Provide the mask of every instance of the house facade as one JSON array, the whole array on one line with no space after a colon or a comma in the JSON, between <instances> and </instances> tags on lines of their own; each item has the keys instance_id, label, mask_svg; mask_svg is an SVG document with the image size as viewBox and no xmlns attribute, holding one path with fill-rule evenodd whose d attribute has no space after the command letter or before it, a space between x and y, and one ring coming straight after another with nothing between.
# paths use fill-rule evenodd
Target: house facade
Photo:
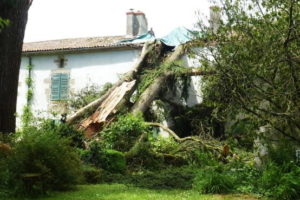
<instances>
[{"instance_id":1,"label":"house facade","mask_svg":"<svg viewBox=\"0 0 300 200\"><path fill-rule=\"evenodd\" d=\"M139 56L142 48L142 44L119 44L117 43L125 37L115 36L111 37L83 38L30 43L24 44L19 79L18 97L17 106L17 112L20 116L23 108L27 103L28 86L27 82L29 78L33 81L31 107L35 113L46 113L49 111L61 111L63 102L68 100L70 93L74 93L79 91L89 85L96 85L100 86L108 82L115 82L120 75L129 71Z\"/></svg>"}]
</instances>

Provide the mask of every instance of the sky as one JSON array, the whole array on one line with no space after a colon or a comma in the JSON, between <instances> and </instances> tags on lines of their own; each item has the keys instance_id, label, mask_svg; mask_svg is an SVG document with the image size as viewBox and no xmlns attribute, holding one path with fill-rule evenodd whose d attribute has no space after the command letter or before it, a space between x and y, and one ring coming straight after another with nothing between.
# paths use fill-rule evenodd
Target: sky
<instances>
[{"instance_id":1,"label":"sky","mask_svg":"<svg viewBox=\"0 0 300 200\"><path fill-rule=\"evenodd\" d=\"M29 16L25 34L25 42L82 37L108 36L121 35L126 35L126 13L130 8L143 11L146 15L148 22L148 27L153 29L157 37L161 37L167 34L176 27L183 26L189 28L193 28L199 17L198 11L204 15L208 15L210 3L206 0L34 0L29 12Z\"/></svg>"}]
</instances>

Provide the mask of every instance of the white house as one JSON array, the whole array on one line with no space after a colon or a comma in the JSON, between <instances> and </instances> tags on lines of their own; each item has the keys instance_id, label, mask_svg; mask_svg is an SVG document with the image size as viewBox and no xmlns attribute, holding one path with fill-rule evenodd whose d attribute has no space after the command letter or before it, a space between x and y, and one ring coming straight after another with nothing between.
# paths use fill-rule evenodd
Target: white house
<instances>
[{"instance_id":1,"label":"white house","mask_svg":"<svg viewBox=\"0 0 300 200\"><path fill-rule=\"evenodd\" d=\"M28 86L27 82L29 76L33 83L32 93L33 97L31 104L32 110L36 113L42 112L44 116L49 110L59 111L63 108L61 100L67 100L69 96L70 92L76 92L87 86L92 84L100 86L107 82L115 82L118 78L118 76L129 71L140 54L143 44L120 43L121 40L132 38L147 32L147 23L145 14L139 11L135 12L131 10L127 15L127 35L121 36L98 37L88 38L67 39L37 42L27 43L23 43L23 48L19 79L19 83L17 105L17 115L20 116L24 107L27 103ZM16 124L20 123L19 116ZM33 69L28 69L29 64Z\"/></svg>"}]
</instances>

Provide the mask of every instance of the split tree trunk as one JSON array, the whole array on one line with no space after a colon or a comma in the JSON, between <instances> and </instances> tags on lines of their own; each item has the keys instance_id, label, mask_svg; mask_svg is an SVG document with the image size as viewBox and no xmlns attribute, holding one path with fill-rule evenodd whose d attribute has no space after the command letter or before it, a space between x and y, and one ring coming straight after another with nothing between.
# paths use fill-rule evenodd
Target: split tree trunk
<instances>
[{"instance_id":1,"label":"split tree trunk","mask_svg":"<svg viewBox=\"0 0 300 200\"><path fill-rule=\"evenodd\" d=\"M14 1L8 0L0 0L0 15L3 19L7 19L11 22L7 27L3 28L0 32L0 132L7 133L14 132L16 124L16 110L17 98L18 82L22 47L26 24L27 23L28 11L32 1L30 0L18 0Z\"/></svg>"}]
</instances>

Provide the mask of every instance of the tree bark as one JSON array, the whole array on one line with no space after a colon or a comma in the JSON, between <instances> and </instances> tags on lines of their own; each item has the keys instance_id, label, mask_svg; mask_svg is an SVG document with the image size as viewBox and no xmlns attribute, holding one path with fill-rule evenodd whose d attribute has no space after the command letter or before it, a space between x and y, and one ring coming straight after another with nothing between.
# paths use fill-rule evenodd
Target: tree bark
<instances>
[{"instance_id":1,"label":"tree bark","mask_svg":"<svg viewBox=\"0 0 300 200\"><path fill-rule=\"evenodd\" d=\"M0 35L0 132L7 133L14 132L16 124L16 108L17 98L18 82L22 47L26 24L27 23L28 11L32 1L30 0L17 0L13 1L9 0L1 0L0 5L0 15L3 19L7 19L10 21L9 25L1 30Z\"/></svg>"}]
</instances>

